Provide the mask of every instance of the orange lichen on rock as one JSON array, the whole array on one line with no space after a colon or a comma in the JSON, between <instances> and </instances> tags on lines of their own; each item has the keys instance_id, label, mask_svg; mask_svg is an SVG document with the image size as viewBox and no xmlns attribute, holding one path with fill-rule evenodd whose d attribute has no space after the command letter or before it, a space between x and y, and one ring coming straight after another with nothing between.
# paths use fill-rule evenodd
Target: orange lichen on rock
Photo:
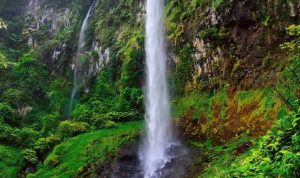
<instances>
[{"instance_id":1,"label":"orange lichen on rock","mask_svg":"<svg viewBox=\"0 0 300 178\"><path fill-rule=\"evenodd\" d=\"M252 97L249 101L245 102L241 102L237 96L238 92L229 96L225 109L223 105L216 101L212 102L212 109L206 112L212 112L212 114L202 113L200 118L198 119L193 118L193 114L197 108L188 110L186 112L181 118L178 122L180 129L184 136L193 139L203 141L208 138L219 144L224 143L248 131L252 137L258 137L266 134L267 131L273 126L276 116L278 112L281 107L281 103L276 101L274 106L267 108L267 109L263 107L263 100L266 99L263 93L259 94L254 92ZM222 110L225 110L225 114L222 118ZM277 98L271 98L275 101Z\"/></svg>"}]
</instances>

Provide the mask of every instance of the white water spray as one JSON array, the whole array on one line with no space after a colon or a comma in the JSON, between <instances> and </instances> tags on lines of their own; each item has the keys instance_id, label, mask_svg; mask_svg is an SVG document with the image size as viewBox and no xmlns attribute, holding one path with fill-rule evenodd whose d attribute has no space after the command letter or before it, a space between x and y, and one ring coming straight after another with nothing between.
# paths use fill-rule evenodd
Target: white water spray
<instances>
[{"instance_id":1,"label":"white water spray","mask_svg":"<svg viewBox=\"0 0 300 178\"><path fill-rule=\"evenodd\" d=\"M146 135L139 151L139 156L143 167L144 177L159 177L159 173L169 159L167 152L173 140L170 111L169 98L167 79L167 59L165 38L164 15L164 5L163 0L148 0L146 6L146 61L147 67L146 74L147 72L146 97L146 114L145 118L146 122Z\"/></svg>"},{"instance_id":2,"label":"white water spray","mask_svg":"<svg viewBox=\"0 0 300 178\"><path fill-rule=\"evenodd\" d=\"M81 63L80 59L83 54L84 54L84 50L86 37L86 33L88 26L88 21L91 15L91 13L93 8L93 4L89 9L87 14L85 18L81 27L80 34L79 38L77 51L75 59L72 65L73 75L73 83L70 100L68 111L68 117L70 117L74 103L74 100L77 93L78 87L78 82L83 79L82 78L80 75L80 69L82 64Z\"/></svg>"}]
</instances>

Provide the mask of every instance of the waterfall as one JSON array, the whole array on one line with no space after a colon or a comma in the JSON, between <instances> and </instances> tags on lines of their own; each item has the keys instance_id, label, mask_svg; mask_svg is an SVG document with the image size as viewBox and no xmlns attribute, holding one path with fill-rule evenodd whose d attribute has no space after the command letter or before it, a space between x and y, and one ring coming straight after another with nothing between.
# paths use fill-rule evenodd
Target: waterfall
<instances>
[{"instance_id":1,"label":"waterfall","mask_svg":"<svg viewBox=\"0 0 300 178\"><path fill-rule=\"evenodd\" d=\"M148 0L146 4L146 72L147 76L146 81L146 88L145 93L146 99L145 103L146 109L146 114L145 118L146 124L146 134L142 144L140 145L139 156L143 169L144 177L159 177L159 172L164 166L169 159L167 152L173 140L170 111L167 78L167 60L165 36L164 5L163 0Z\"/></svg>"},{"instance_id":2,"label":"waterfall","mask_svg":"<svg viewBox=\"0 0 300 178\"><path fill-rule=\"evenodd\" d=\"M94 3L89 9L85 18L83 22L81 27L79 39L78 43L77 52L75 58L75 59L72 65L73 75L73 84L70 99L68 110L68 115L69 119L70 117L74 103L74 100L77 93L78 87L79 86L78 83L82 80L82 76L80 75L81 61L81 57L84 53L85 42L86 38L86 33L88 25L88 21L91 15Z\"/></svg>"}]
</instances>

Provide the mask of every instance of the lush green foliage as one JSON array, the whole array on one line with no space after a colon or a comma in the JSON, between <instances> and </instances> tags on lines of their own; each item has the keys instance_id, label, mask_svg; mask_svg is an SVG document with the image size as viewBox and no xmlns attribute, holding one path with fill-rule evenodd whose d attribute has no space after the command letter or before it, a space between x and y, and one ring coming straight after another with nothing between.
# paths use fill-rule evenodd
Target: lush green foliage
<instances>
[{"instance_id":1,"label":"lush green foliage","mask_svg":"<svg viewBox=\"0 0 300 178\"><path fill-rule=\"evenodd\" d=\"M76 101L76 106L72 115L73 121L66 121L66 106L68 102L71 84L71 80L69 67L70 61L73 57L77 47L77 36L81 22L87 10L89 3L62 0L56 3L44 2L57 9L59 3L69 7L72 11L70 17L71 25L65 28L58 22L58 31L52 31L50 22L41 23L38 31L31 26L32 21L31 17L25 18L28 24L20 23L24 17L17 13L12 14L16 19L5 18L9 27L5 32L1 29L1 33L0 54L0 92L0 143L19 147L23 150L21 155L26 165L37 166L54 147L63 140L94 129L109 128L118 128L117 122L123 122L138 119L142 106L142 90L136 80L140 80L142 76L143 40L143 26L137 26L135 34L131 34L131 28L126 29L117 41L114 36L106 39L110 42L114 41L118 44L113 45L111 58L102 71L88 82L91 91L87 94L80 91ZM85 48L89 51L95 38L94 30L98 30L99 20L94 19L89 25L88 39ZM114 14L107 17L107 13L101 14L108 18L118 17L118 13L129 13L128 9L135 1L129 2L125 1L120 3ZM54 50L61 48L65 48L57 60L50 59ZM82 59L85 63L93 55L93 60L99 58L98 54L93 54L86 53ZM26 43L30 35L35 39L34 49L30 49ZM112 29L123 24L123 20L127 19L127 22L132 22L135 17L125 16ZM104 12L102 8L95 5L95 14ZM4 2L14 6L13 2ZM106 18L102 18L103 22L107 23ZM104 1L102 6L110 1ZM12 12L7 7L6 11ZM1 10L1 14L6 12ZM106 41L102 41L104 46Z\"/></svg>"},{"instance_id":2,"label":"lush green foliage","mask_svg":"<svg viewBox=\"0 0 300 178\"><path fill-rule=\"evenodd\" d=\"M116 154L120 146L130 143L133 141L139 132L138 130L141 126L141 122L130 122L123 124L119 124L117 128L111 129L105 129L89 133L83 134L63 142L54 148L53 152L47 157L43 164L39 166L39 170L34 174L28 175L28 177L51 177L55 176L72 177L77 175L81 173L86 168L94 164L101 165L107 160L116 158Z\"/></svg>"},{"instance_id":3,"label":"lush green foliage","mask_svg":"<svg viewBox=\"0 0 300 178\"><path fill-rule=\"evenodd\" d=\"M22 154L24 159L29 163L34 164L38 163L38 159L35 151L31 149L25 149L21 152Z\"/></svg>"},{"instance_id":4,"label":"lush green foliage","mask_svg":"<svg viewBox=\"0 0 300 178\"><path fill-rule=\"evenodd\" d=\"M173 42L176 45L182 44L182 39L185 34L186 27L185 26L186 21L191 21L199 19L200 16L204 14L205 13L201 12L204 8L211 7L216 11L224 5L224 0L193 0L189 1L181 0L169 0L166 6L167 22L167 27L168 39ZM217 27L211 27L206 30L206 32L199 33L202 35L205 33L204 35L214 34L219 38L222 36L222 32L217 29ZM192 22L191 25L193 26L197 26L196 22Z\"/></svg>"},{"instance_id":5,"label":"lush green foliage","mask_svg":"<svg viewBox=\"0 0 300 178\"><path fill-rule=\"evenodd\" d=\"M141 89L143 77L143 63L144 52L143 48L144 44L143 27L141 23L135 23L135 16L132 14L137 11L137 6L138 4L136 0L126 1L121 1L117 2L105 1L97 1L95 5L95 16L93 20L93 28L94 32L89 34L94 35L93 38L100 41L103 47L110 46L110 57L109 61L97 76L95 82L92 83L91 92L83 96L77 103L72 114L74 120L86 122L97 128L110 127L114 126L113 122L132 120L138 118L143 106L142 99L143 98ZM105 11L110 11L109 15ZM120 29L119 31L115 29Z\"/></svg>"},{"instance_id":6,"label":"lush green foliage","mask_svg":"<svg viewBox=\"0 0 300 178\"><path fill-rule=\"evenodd\" d=\"M2 0L0 4L0 147L0 171L3 177L17 177L21 170L27 168L36 168L37 172L32 172L28 177L78 177L85 173L93 176L93 168L116 158L118 149L134 140L141 124L137 122L127 122L142 118L143 109L144 57L144 9L140 0L96 0L93 15L90 19L85 46L86 51L80 59L83 65L88 66L88 60L95 62L100 56L91 44L97 41L102 49L110 48L109 61L104 64L100 72L85 81L85 86L80 86L71 119L67 120L66 112L72 83L72 73L70 66L77 49L78 33L83 19L92 1L70 0L45 1L42 7L53 8L53 13L64 13L62 7L67 7L72 11L69 15L70 25L66 27L60 19L57 24L51 22L51 11L44 23L39 23L39 28L36 27L38 19L29 15L24 16L25 1ZM239 112L246 111L250 104L255 107L251 113L243 113L242 119L248 121L254 128L261 123L250 123L258 117L271 122L275 114L269 110L281 108L274 126L263 138L253 139L246 134L232 141L225 146L213 146L209 141L199 146L210 155L211 166L205 169L202 177L269 177L294 177L299 176L299 114L299 97L300 45L299 41L300 31L299 25L292 25L287 30L290 39L281 46L283 51L290 55L290 63L281 75L279 86L238 92L232 97L224 80L212 77L202 86L193 86L194 83L201 83L193 76L195 66L192 55L195 51L191 41L196 37L221 43L224 38L225 28L220 21L218 25L204 25L202 22L207 13L217 13L223 11L226 0L167 0L166 4L167 32L171 52L176 55L176 65L171 72L170 81L172 94L176 97L173 102L174 117L179 118L183 117L190 111L194 123L200 123L203 134L214 131L219 132L217 125L230 117L230 109L235 108ZM261 21L266 26L275 19L267 12L263 11ZM235 154L239 147L250 141L254 146L248 151ZM53 57L53 52L57 50L61 52L58 58ZM32 36L34 44L28 46L28 40ZM213 68L223 67L216 63ZM57 30L53 30L52 25L57 25ZM286 108L280 105L286 103ZM205 124L203 118L207 119Z\"/></svg>"},{"instance_id":7,"label":"lush green foliage","mask_svg":"<svg viewBox=\"0 0 300 178\"><path fill-rule=\"evenodd\" d=\"M252 143L246 140L248 145L246 148L254 144L255 146L248 151L247 149L240 153L236 154L240 146L246 146L235 140L234 142L223 147L215 147L211 148L205 146L204 150L207 150L211 160L213 160L211 164L212 166L208 168L202 173L200 177L279 177L299 177L300 156L299 152L300 150L299 146L300 140L299 133L299 117L282 110L279 114L274 128L269 131L267 135L257 140L252 140Z\"/></svg>"},{"instance_id":8,"label":"lush green foliage","mask_svg":"<svg viewBox=\"0 0 300 178\"><path fill-rule=\"evenodd\" d=\"M292 54L288 65L282 75L282 80L275 90L277 95L276 96L286 105L278 112L274 127L266 133L266 135L256 140L252 140L253 147L248 151L247 149L237 155L232 150L239 150L237 146L228 151L228 148L232 148L232 144L226 145L226 147L216 147L209 149L211 159L213 160L210 167L208 167L200 177L300 177L299 167L300 169L300 114L300 98L299 93L300 85L298 73L296 71L300 71L300 64L299 51L297 47L297 40L284 44L284 49L291 50ZM252 95L248 92L241 92L236 96L244 103L255 102L260 97L257 93ZM265 110L274 106L274 102L270 102L271 98L261 101L263 101L259 110ZM295 35L296 26L292 26L288 30L291 35ZM290 32L291 28L294 32Z\"/></svg>"},{"instance_id":9,"label":"lush green foliage","mask_svg":"<svg viewBox=\"0 0 300 178\"><path fill-rule=\"evenodd\" d=\"M192 49L193 48L189 45L186 45L180 50L178 62L176 66L176 68L173 72L171 78L171 87L173 92L174 90L175 95L180 95L184 94L185 90L185 87L187 83L192 81L193 69L193 61L191 57Z\"/></svg>"},{"instance_id":10,"label":"lush green foliage","mask_svg":"<svg viewBox=\"0 0 300 178\"><path fill-rule=\"evenodd\" d=\"M222 38L224 35L224 29L218 29L217 27L213 26L212 27L208 27L208 28L199 32L198 36L203 39L210 38L208 39L215 40L222 39Z\"/></svg>"},{"instance_id":11,"label":"lush green foliage","mask_svg":"<svg viewBox=\"0 0 300 178\"><path fill-rule=\"evenodd\" d=\"M0 168L1 176L4 177L17 177L18 173L22 168L24 164L24 162L21 155L20 150L14 149L16 148L0 145Z\"/></svg>"},{"instance_id":12,"label":"lush green foliage","mask_svg":"<svg viewBox=\"0 0 300 178\"><path fill-rule=\"evenodd\" d=\"M212 119L213 109L213 104L217 104L221 105L222 118L225 118L225 113L228 104L227 87L225 87L214 93L203 93L203 94L195 92L189 94L184 97L180 97L174 100L173 103L173 108L175 117L181 117L189 110L193 110L193 118L197 120L200 119L201 115L202 115L208 118Z\"/></svg>"},{"instance_id":13,"label":"lush green foliage","mask_svg":"<svg viewBox=\"0 0 300 178\"><path fill-rule=\"evenodd\" d=\"M192 0L191 4L193 8L200 6L209 5L215 9L218 9L224 2L224 0Z\"/></svg>"},{"instance_id":14,"label":"lush green foliage","mask_svg":"<svg viewBox=\"0 0 300 178\"><path fill-rule=\"evenodd\" d=\"M74 122L70 121L66 120L68 121L63 121L59 124L58 129L59 135L63 137L70 137L84 132L87 131L88 127L88 125L86 123L82 122Z\"/></svg>"},{"instance_id":15,"label":"lush green foliage","mask_svg":"<svg viewBox=\"0 0 300 178\"><path fill-rule=\"evenodd\" d=\"M7 29L7 26L5 22L0 18L0 29L4 29L2 28Z\"/></svg>"}]
</instances>

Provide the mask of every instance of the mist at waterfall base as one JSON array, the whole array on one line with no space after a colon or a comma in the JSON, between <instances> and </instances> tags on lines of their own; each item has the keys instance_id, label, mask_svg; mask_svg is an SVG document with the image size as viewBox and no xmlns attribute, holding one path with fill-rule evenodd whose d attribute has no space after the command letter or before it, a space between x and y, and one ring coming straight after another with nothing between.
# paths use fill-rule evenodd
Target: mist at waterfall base
<instances>
[{"instance_id":1,"label":"mist at waterfall base","mask_svg":"<svg viewBox=\"0 0 300 178\"><path fill-rule=\"evenodd\" d=\"M77 50L76 54L75 59L72 65L73 73L73 82L72 87L69 104L67 114L69 119L71 117L71 113L73 108L75 98L78 90L79 84L79 83L82 79L81 74L80 76L81 61L80 59L83 54L84 54L84 50L86 38L86 34L88 26L88 21L91 15L92 9L93 9L93 5L91 5L83 22L81 27L78 44Z\"/></svg>"},{"instance_id":2,"label":"mist at waterfall base","mask_svg":"<svg viewBox=\"0 0 300 178\"><path fill-rule=\"evenodd\" d=\"M146 61L147 65L146 70L147 76L146 81L147 81L145 93L146 99L145 104L146 108L145 125L145 134L141 137L141 141L140 145L130 145L128 155L122 158L117 161L118 166L112 166L116 168L103 177L121 178L165 178L169 177L176 178L180 178L185 177L187 168L192 165L193 161L190 155L195 155L191 149L186 147L176 139L172 123L170 112L170 107L167 78L167 58L165 38L164 15L164 7L163 0L148 0L147 6L146 27ZM81 27L77 51L72 67L73 71L73 83L68 110L68 118L71 118L71 114L74 104L76 96L83 78L81 71L81 57L85 51L86 32L88 27L88 23L89 19L92 14L93 4L89 9Z\"/></svg>"},{"instance_id":3,"label":"mist at waterfall base","mask_svg":"<svg viewBox=\"0 0 300 178\"><path fill-rule=\"evenodd\" d=\"M177 144L172 127L172 124L170 112L170 106L167 77L167 57L165 37L164 16L164 4L163 0L148 0L146 4L146 43L145 47L146 53L146 85L145 94L146 98L145 101L146 111L145 120L146 132L139 150L139 156L144 176L148 178L160 177L162 170L168 162L170 162L173 157L168 152L173 146Z\"/></svg>"}]
</instances>

